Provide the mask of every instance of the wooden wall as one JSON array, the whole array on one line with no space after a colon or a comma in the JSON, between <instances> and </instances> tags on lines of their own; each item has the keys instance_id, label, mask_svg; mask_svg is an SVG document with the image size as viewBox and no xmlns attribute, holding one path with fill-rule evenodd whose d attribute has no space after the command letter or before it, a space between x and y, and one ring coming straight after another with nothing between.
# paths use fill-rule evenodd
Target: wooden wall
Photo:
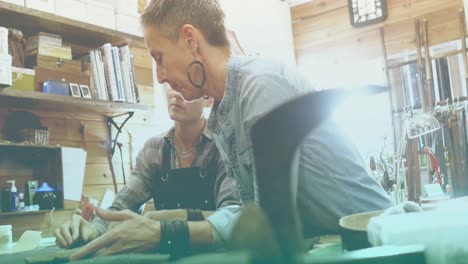
<instances>
[{"instance_id":1,"label":"wooden wall","mask_svg":"<svg viewBox=\"0 0 468 264\"><path fill-rule=\"evenodd\" d=\"M434 45L453 40L459 38L458 10L463 8L463 0L387 0L388 10L388 16L386 22L357 29L351 26L348 13L347 0L314 0L305 4L296 6L291 9L296 58L298 66L316 61L337 64L346 64L351 62L381 59L383 55L380 32L383 27L388 56L394 56L403 52L415 50L415 31L414 22L415 18L428 19L429 44Z\"/></svg>"},{"instance_id":2,"label":"wooden wall","mask_svg":"<svg viewBox=\"0 0 468 264\"><path fill-rule=\"evenodd\" d=\"M107 119L103 116L90 113L72 113L32 111L28 109L0 107L0 128L2 127L6 116L10 111L21 110L30 111L39 116L43 125L49 128L50 144L58 144L62 146L82 148L87 149L87 158L83 193L100 201L107 189L114 190L112 178L107 158L108 136ZM148 138L154 136L153 129L157 122L154 117L154 110L147 113L136 114L133 118L129 120L119 138L119 142L123 143L122 154L122 159L117 148L113 160L113 164L119 189L123 186L124 181L121 167L122 163L128 180L132 163L134 165L136 155ZM55 229L70 217L72 210L68 211L60 211L50 214L36 214L20 216L1 216L0 224L12 224L15 238L22 234L27 229L43 230L45 236L50 236ZM154 92L152 76L152 63L151 58L145 48L133 47L131 49L134 59L141 103L150 106L150 109L154 109ZM6 182L8 176L0 173L0 186L6 188ZM85 128L85 145L82 140L80 129L84 124ZM116 119L119 125L123 120L123 116ZM113 136L117 132L113 129Z\"/></svg>"}]
</instances>

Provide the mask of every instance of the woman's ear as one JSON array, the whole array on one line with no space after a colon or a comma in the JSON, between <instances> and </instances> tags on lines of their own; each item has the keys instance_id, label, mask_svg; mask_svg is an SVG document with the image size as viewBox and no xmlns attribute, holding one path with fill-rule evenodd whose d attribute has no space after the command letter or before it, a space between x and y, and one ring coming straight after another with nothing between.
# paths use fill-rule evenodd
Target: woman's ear
<instances>
[{"instance_id":1,"label":"woman's ear","mask_svg":"<svg viewBox=\"0 0 468 264\"><path fill-rule=\"evenodd\" d=\"M204 107L205 107L211 108L212 107L214 103L214 99L210 97L211 98L205 99L204 100L204 104L203 102Z\"/></svg>"},{"instance_id":2,"label":"woman's ear","mask_svg":"<svg viewBox=\"0 0 468 264\"><path fill-rule=\"evenodd\" d=\"M191 49L195 49L195 46L198 45L198 41L195 28L191 25L190 24L186 24L182 26L181 30L181 34L184 40Z\"/></svg>"}]
</instances>

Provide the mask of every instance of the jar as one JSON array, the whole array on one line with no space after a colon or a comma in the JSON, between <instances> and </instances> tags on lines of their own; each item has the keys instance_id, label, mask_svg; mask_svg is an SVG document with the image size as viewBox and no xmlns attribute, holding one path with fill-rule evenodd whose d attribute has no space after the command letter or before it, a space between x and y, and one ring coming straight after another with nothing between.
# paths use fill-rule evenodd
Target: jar
<instances>
[{"instance_id":1,"label":"jar","mask_svg":"<svg viewBox=\"0 0 468 264\"><path fill-rule=\"evenodd\" d=\"M35 204L39 205L39 209L42 210L47 210L51 209L55 207L56 196L54 192L54 189L49 186L45 181L41 186L42 187L38 188L34 195L33 202Z\"/></svg>"},{"instance_id":2,"label":"jar","mask_svg":"<svg viewBox=\"0 0 468 264\"><path fill-rule=\"evenodd\" d=\"M12 246L12 225L0 225L0 249L10 249Z\"/></svg>"}]
</instances>

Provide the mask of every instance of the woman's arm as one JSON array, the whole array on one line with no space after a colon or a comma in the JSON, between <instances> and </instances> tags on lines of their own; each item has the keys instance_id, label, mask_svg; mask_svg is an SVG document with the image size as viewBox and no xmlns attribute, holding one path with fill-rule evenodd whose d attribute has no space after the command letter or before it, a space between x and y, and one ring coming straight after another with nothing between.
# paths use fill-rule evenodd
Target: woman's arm
<instances>
[{"instance_id":1,"label":"woman's arm","mask_svg":"<svg viewBox=\"0 0 468 264\"><path fill-rule=\"evenodd\" d=\"M116 226L101 236L75 251L70 258L71 261L95 255L108 255L126 252L158 252L161 248L161 243L168 242L163 239L161 232L161 223L136 214L128 210L118 211L113 211L98 209L97 212L103 220L117 222ZM210 247L213 242L212 228L209 222L204 221L198 222L188 222L188 229L190 240L190 248L194 249Z\"/></svg>"},{"instance_id":2,"label":"woman's arm","mask_svg":"<svg viewBox=\"0 0 468 264\"><path fill-rule=\"evenodd\" d=\"M152 169L160 158L159 144L158 143L159 138L153 138L147 141L143 148L139 153L136 159L136 164L128 183L117 193L112 205L107 209L117 211L128 209L137 212L141 206L151 198L152 194L152 183L151 179L154 169ZM105 232L108 226L108 223L97 216L93 219L93 224L101 234Z\"/></svg>"}]
</instances>

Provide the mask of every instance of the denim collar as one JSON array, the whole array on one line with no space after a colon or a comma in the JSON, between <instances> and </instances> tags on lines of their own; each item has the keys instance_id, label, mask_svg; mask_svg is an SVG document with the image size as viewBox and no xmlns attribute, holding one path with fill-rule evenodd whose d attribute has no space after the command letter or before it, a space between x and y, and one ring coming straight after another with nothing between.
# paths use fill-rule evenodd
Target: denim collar
<instances>
[{"instance_id":1,"label":"denim collar","mask_svg":"<svg viewBox=\"0 0 468 264\"><path fill-rule=\"evenodd\" d=\"M236 99L235 97L238 84L241 67L241 57L237 56L234 56L229 59L227 73L227 77L225 89L223 99L218 103L215 102L208 123L209 131L217 132L218 127L218 123L223 123L227 120L221 118L226 116L232 109L232 107ZM218 120L218 116L222 117Z\"/></svg>"}]
</instances>

